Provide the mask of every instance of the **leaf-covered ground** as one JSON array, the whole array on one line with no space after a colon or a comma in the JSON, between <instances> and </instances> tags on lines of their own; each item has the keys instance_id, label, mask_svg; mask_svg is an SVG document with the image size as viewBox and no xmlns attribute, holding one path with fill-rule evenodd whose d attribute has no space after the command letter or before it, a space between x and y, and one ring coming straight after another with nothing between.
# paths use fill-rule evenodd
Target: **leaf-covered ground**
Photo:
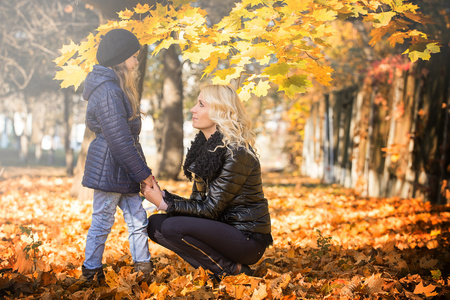
<instances>
[{"instance_id":1,"label":"leaf-covered ground","mask_svg":"<svg viewBox=\"0 0 450 300\"><path fill-rule=\"evenodd\" d=\"M204 270L194 270L171 252L150 242L150 247L155 270L151 281L144 281L141 274L134 273L128 247L126 226L119 211L108 241L104 257L106 284L90 286L80 279L86 234L90 224L91 203L78 201L68 194L73 179L62 177L18 177L0 180L0 298L9 299L234 299L421 299L449 299L450 243L450 206L432 206L417 199L362 199L351 191L337 187L325 187L303 179L281 174L269 174L264 178L266 195L269 200L273 226L274 245L267 250L263 258L254 266L255 278L244 275L227 277L219 283L211 282ZM182 195L188 195L190 186L189 182L170 182L160 181L160 185Z\"/></svg>"}]
</instances>

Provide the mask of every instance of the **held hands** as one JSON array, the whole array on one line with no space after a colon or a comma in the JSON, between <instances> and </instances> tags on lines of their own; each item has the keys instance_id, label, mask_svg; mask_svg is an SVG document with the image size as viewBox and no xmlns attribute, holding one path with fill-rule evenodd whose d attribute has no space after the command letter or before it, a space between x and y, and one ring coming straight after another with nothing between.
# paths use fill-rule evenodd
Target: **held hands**
<instances>
[{"instance_id":1,"label":"held hands","mask_svg":"<svg viewBox=\"0 0 450 300\"><path fill-rule=\"evenodd\" d=\"M144 181L141 185L141 191L145 198L157 207L159 207L161 202L163 198L162 192L154 176L151 176L151 185L147 184L148 183Z\"/></svg>"},{"instance_id":2,"label":"held hands","mask_svg":"<svg viewBox=\"0 0 450 300\"><path fill-rule=\"evenodd\" d=\"M153 181L154 177L155 176L151 175L149 176L141 182L141 188L142 190L142 186L147 185L151 187L153 186Z\"/></svg>"}]
</instances>

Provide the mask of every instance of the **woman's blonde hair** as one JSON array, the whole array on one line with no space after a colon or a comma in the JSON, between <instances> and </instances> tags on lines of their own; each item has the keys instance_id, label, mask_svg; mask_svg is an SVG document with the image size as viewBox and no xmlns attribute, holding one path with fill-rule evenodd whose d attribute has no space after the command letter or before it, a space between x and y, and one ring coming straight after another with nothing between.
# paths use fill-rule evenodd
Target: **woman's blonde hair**
<instances>
[{"instance_id":1,"label":"woman's blonde hair","mask_svg":"<svg viewBox=\"0 0 450 300\"><path fill-rule=\"evenodd\" d=\"M243 147L250 153L254 155L256 153L250 149L254 147L255 141L255 135L252 130L252 124L246 113L245 109L237 93L231 86L225 85L206 85L201 89L202 97L209 105L209 117L216 125L218 129L224 136L223 140L226 147L230 148Z\"/></svg>"},{"instance_id":2,"label":"woman's blonde hair","mask_svg":"<svg viewBox=\"0 0 450 300\"><path fill-rule=\"evenodd\" d=\"M129 71L126 65L125 61L115 66L111 67L117 75L119 79L119 84L121 88L124 92L128 99L131 105L132 109L132 116L128 119L131 120L141 116L138 87L137 79L137 75L136 71Z\"/></svg>"}]
</instances>

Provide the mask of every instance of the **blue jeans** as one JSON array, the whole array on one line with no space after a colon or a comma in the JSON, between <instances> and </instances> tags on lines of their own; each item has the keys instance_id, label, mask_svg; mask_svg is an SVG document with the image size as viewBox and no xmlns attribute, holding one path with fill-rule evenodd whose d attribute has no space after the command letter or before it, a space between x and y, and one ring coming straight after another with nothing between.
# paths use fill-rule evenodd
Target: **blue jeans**
<instances>
[{"instance_id":1,"label":"blue jeans","mask_svg":"<svg viewBox=\"0 0 450 300\"><path fill-rule=\"evenodd\" d=\"M92 222L87 234L85 253L85 259L83 265L88 269L95 269L102 266L102 260L105 247L105 243L113 225L115 220L116 207L119 206L123 212L124 219L127 224L129 236L130 251L134 262L150 262L150 255L148 245L148 241L147 226L148 222L146 212L142 205L142 200L138 194L123 194L94 190Z\"/></svg>"}]
</instances>

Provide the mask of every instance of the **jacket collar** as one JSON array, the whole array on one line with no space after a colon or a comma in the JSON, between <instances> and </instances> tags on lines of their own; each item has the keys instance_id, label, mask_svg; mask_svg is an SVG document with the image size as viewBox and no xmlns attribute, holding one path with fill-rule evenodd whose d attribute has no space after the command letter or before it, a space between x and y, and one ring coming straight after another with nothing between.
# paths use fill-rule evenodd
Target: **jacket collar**
<instances>
[{"instance_id":1,"label":"jacket collar","mask_svg":"<svg viewBox=\"0 0 450 300\"><path fill-rule=\"evenodd\" d=\"M209 182L215 178L223 164L227 148L223 146L223 136L218 130L207 140L202 132L200 131L195 138L187 152L185 162L183 166L184 173L189 180L192 180L192 173Z\"/></svg>"},{"instance_id":2,"label":"jacket collar","mask_svg":"<svg viewBox=\"0 0 450 300\"><path fill-rule=\"evenodd\" d=\"M94 65L92 70L87 76L84 82L83 99L87 101L95 89L99 86L105 82L110 81L116 82L118 85L119 81L116 73L112 69L99 65Z\"/></svg>"}]
</instances>

